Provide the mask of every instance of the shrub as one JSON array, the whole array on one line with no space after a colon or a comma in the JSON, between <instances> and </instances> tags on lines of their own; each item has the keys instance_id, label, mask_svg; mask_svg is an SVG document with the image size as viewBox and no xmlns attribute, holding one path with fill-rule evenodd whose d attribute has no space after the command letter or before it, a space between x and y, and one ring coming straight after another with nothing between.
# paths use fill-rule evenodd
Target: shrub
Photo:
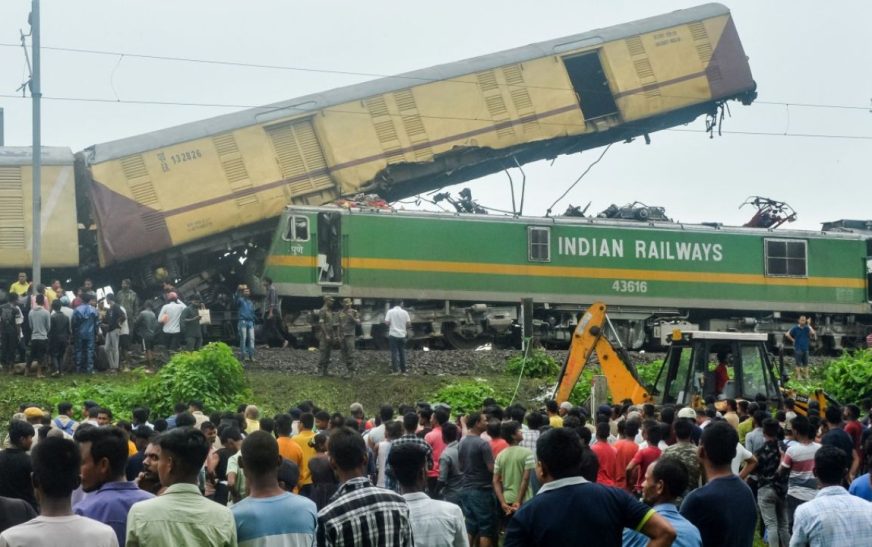
<instances>
[{"instance_id":1,"label":"shrub","mask_svg":"<svg viewBox=\"0 0 872 547\"><path fill-rule=\"evenodd\" d=\"M185 402L195 399L202 401L205 409L214 410L233 408L250 396L245 380L243 367L226 344L218 342L209 344L197 352L185 352L176 354L155 376L145 383L145 394L152 411L161 415L168 415L172 413L174 404L180 401Z\"/></svg>"},{"instance_id":2,"label":"shrub","mask_svg":"<svg viewBox=\"0 0 872 547\"><path fill-rule=\"evenodd\" d=\"M503 396L498 394L487 382L481 379L450 384L436 391L430 400L447 404L451 407L453 413L459 415L480 409L485 399L492 398L502 405L509 403Z\"/></svg>"},{"instance_id":3,"label":"shrub","mask_svg":"<svg viewBox=\"0 0 872 547\"><path fill-rule=\"evenodd\" d=\"M599 368L600 367L588 365L580 376L576 384L569 395L569 401L574 405L580 405L590 398L593 381L593 376L602 374Z\"/></svg>"},{"instance_id":4,"label":"shrub","mask_svg":"<svg viewBox=\"0 0 872 547\"><path fill-rule=\"evenodd\" d=\"M521 374L523 369L523 376L529 378L554 378L561 368L553 357L543 350L539 348L534 348L525 359L523 352L507 360L505 371L510 375L517 376Z\"/></svg>"},{"instance_id":5,"label":"shrub","mask_svg":"<svg viewBox=\"0 0 872 547\"><path fill-rule=\"evenodd\" d=\"M640 363L636 365L637 371L641 384L647 388L653 386L663 365L663 360L659 359L648 363Z\"/></svg>"},{"instance_id":6,"label":"shrub","mask_svg":"<svg viewBox=\"0 0 872 547\"><path fill-rule=\"evenodd\" d=\"M590 396L594 376L603 374L599 366L594 364L588 364L573 389L569 397L569 401L576 405L584 403ZM663 360L656 360L648 363L638 363L636 367L640 382L646 389L652 386L656 380L663 363ZM611 402L611 386L609 386L609 398Z\"/></svg>"},{"instance_id":7,"label":"shrub","mask_svg":"<svg viewBox=\"0 0 872 547\"><path fill-rule=\"evenodd\" d=\"M872 395L872 349L863 349L852 353L846 353L836 360L829 363L824 374L823 386L826 392L842 404L853 403L858 403L864 398Z\"/></svg>"}]
</instances>

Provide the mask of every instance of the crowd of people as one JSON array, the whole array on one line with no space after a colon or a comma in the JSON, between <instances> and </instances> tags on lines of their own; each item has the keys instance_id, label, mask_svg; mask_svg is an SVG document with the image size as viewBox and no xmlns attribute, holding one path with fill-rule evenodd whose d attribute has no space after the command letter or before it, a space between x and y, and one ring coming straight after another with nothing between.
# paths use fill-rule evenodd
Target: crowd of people
<instances>
[{"instance_id":1,"label":"crowd of people","mask_svg":"<svg viewBox=\"0 0 872 547\"><path fill-rule=\"evenodd\" d=\"M23 271L0 300L0 366L7 372L43 377L46 373L57 376L69 371L94 375L97 363L104 363L108 372L125 372L133 364L134 341L147 369L153 371L157 363L155 349L159 344L170 352L196 350L203 346L209 315L198 294L192 293L183 300L171 283L164 282L161 296L156 298L142 298L133 290L129 279L122 280L119 291L96 289L90 279L85 279L81 287L74 291L65 290L60 280L55 280L49 285L32 285ZM240 343L240 360L251 362L254 358L254 325L257 319L249 287L241 284L233 297ZM277 293L267 277L264 282L265 299L262 315L264 337L277 337L285 348L291 340L282 322Z\"/></svg>"},{"instance_id":2,"label":"crowd of people","mask_svg":"<svg viewBox=\"0 0 872 547\"><path fill-rule=\"evenodd\" d=\"M754 402L729 400L721 413L713 403L697 409L625 404L599 407L591 416L584 408L549 400L542 409L527 409L517 403L504 408L492 400L461 416L445 404L383 405L370 418L358 402L343 412L329 412L306 400L275 416L265 417L253 404L207 414L201 402L179 403L171 416L155 417L145 408L133 408L130 422L114 419L112 410L86 400L79 409L67 401L50 410L27 402L12 419L0 458L0 547L31 545L247 545L513 546L528 545L658 545L751 547L758 532L772 546L867 546L872 544L872 446L868 400L864 419L855 405L810 409L807 416L796 414L791 400L774 412L763 399Z\"/></svg>"},{"instance_id":3,"label":"crowd of people","mask_svg":"<svg viewBox=\"0 0 872 547\"><path fill-rule=\"evenodd\" d=\"M170 282L163 283L161 297L141 298L131 287L131 279L123 279L118 293L106 289L96 290L88 278L75 292L65 290L60 280L55 280L49 285L33 285L23 271L0 300L0 367L5 371L41 377L46 373L57 376L67 371L94 375L97 363L104 362L109 373L129 371L135 342L147 370L153 371L157 363L155 348L160 345L169 352L198 350L204 343L206 326L210 321L210 315L196 292L183 298ZM229 305L235 312L239 357L244 364L254 362L256 351L255 338L256 324L262 325L258 335L262 342L284 348L296 342L284 323L278 293L270 277L263 277L263 301L259 312L248 284L239 284ZM353 353L361 324L359 312L353 307L351 298L343 298L340 308L336 308L333 297L327 296L318 314L318 325L314 328L320 351L319 370L321 375L328 376L332 350L339 349L347 378L355 372ZM393 374L406 374L405 343L411 318L398 301L386 314L385 325L388 330Z\"/></svg>"}]
</instances>

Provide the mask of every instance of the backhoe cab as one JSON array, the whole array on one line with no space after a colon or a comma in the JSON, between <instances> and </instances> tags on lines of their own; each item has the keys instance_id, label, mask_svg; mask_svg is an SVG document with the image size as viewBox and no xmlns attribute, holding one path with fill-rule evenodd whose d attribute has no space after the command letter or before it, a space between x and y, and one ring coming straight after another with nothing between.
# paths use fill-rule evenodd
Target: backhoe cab
<instances>
[{"instance_id":1,"label":"backhoe cab","mask_svg":"<svg viewBox=\"0 0 872 547\"><path fill-rule=\"evenodd\" d=\"M613 401L620 402L628 399L635 404L649 403L699 407L709 395L718 400L732 398L754 400L760 393L779 407L784 400L774 368L766 352L766 334L712 332L702 331L674 332L662 367L653 387L643 386L626 350L622 347L606 314L606 304L597 301L587 310L575 330L568 355L559 375L555 398L559 402L566 401L585 367L595 352L603 373L606 377ZM726 367L726 378L721 370L720 386L715 371L721 361ZM611 340L604 331L607 327L611 333Z\"/></svg>"},{"instance_id":2,"label":"backhoe cab","mask_svg":"<svg viewBox=\"0 0 872 547\"><path fill-rule=\"evenodd\" d=\"M783 399L778 377L766 349L767 335L760 333L741 333L698 331L675 331L653 388L658 404L699 407L711 396L716 400L735 399L756 400L761 394L771 403L781 406ZM722 362L726 367L726 375L719 383L717 369Z\"/></svg>"}]
</instances>

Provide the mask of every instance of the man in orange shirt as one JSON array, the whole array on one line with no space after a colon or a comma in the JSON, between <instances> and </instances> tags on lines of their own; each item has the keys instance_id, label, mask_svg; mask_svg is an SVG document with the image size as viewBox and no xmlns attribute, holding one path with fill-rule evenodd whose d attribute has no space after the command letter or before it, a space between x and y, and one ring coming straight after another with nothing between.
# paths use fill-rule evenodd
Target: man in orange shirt
<instances>
[{"instance_id":1,"label":"man in orange shirt","mask_svg":"<svg viewBox=\"0 0 872 547\"><path fill-rule=\"evenodd\" d=\"M308 466L309 460L315 456L316 452L313 443L313 439L315 435L313 430L314 422L314 417L312 413L307 412L300 415L300 432L295 436L291 438L300 448L302 452L302 462L300 466L300 478L299 483L300 491L300 495L308 497L312 487L312 477Z\"/></svg>"},{"instance_id":2,"label":"man in orange shirt","mask_svg":"<svg viewBox=\"0 0 872 547\"><path fill-rule=\"evenodd\" d=\"M275 420L275 424L277 435L278 449L281 457L294 463L298 467L301 474L303 469L303 452L300 446L291 438L293 418L287 414L279 414Z\"/></svg>"}]
</instances>

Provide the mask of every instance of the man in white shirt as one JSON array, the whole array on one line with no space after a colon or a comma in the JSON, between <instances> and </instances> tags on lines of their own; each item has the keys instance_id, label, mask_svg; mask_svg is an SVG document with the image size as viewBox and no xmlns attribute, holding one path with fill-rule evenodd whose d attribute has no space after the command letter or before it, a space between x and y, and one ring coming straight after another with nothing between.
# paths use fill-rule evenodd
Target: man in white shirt
<instances>
[{"instance_id":1,"label":"man in white shirt","mask_svg":"<svg viewBox=\"0 0 872 547\"><path fill-rule=\"evenodd\" d=\"M118 540L112 528L105 524L73 513L70 496L79 484L80 451L73 441L56 437L46 437L34 448L32 454L32 479L40 505L40 516L0 533L0 547L52 547L60 545L76 545L92 547L118 547Z\"/></svg>"},{"instance_id":2,"label":"man in white shirt","mask_svg":"<svg viewBox=\"0 0 872 547\"><path fill-rule=\"evenodd\" d=\"M411 525L416 547L465 547L469 545L463 513L459 506L449 502L433 500L424 493L427 484L426 475L426 452L412 442L392 447L388 457L388 462L400 487L400 491L409 506Z\"/></svg>"},{"instance_id":3,"label":"man in white shirt","mask_svg":"<svg viewBox=\"0 0 872 547\"><path fill-rule=\"evenodd\" d=\"M181 338L180 318L182 312L186 307L178 298L176 292L169 292L167 295L168 302L161 309L158 315L158 321L162 324L167 346L169 350L176 350L180 346Z\"/></svg>"},{"instance_id":4,"label":"man in white shirt","mask_svg":"<svg viewBox=\"0 0 872 547\"><path fill-rule=\"evenodd\" d=\"M407 373L404 346L407 335L407 327L411 321L409 314L404 310L402 301L397 301L394 306L389 310L385 316L385 323L389 328L388 336L391 354L391 364L394 375Z\"/></svg>"}]
</instances>

